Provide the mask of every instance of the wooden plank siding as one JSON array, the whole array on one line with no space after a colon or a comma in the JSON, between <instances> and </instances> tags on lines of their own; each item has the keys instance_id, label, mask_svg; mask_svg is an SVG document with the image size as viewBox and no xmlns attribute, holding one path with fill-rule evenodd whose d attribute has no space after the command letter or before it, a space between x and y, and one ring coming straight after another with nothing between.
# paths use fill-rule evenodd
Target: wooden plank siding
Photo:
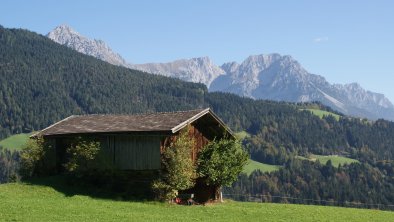
<instances>
[{"instance_id":1,"label":"wooden plank siding","mask_svg":"<svg viewBox=\"0 0 394 222\"><path fill-rule=\"evenodd\" d=\"M140 137L132 136L115 136L114 139L114 163L117 168L124 170L143 170L160 169L161 164L160 155L160 137L138 136Z\"/></svg>"},{"instance_id":2,"label":"wooden plank siding","mask_svg":"<svg viewBox=\"0 0 394 222\"><path fill-rule=\"evenodd\" d=\"M131 170L156 170L161 168L160 142L164 136L158 135L153 136L149 135L126 135L123 134L119 135L92 135L87 137L100 142L100 150L95 161L88 166L94 169L108 169ZM56 163L58 172L62 172L62 169L67 157L65 153L68 146L69 147L72 141L72 137L58 137L50 140L57 141L53 149L56 153Z\"/></svg>"},{"instance_id":3,"label":"wooden plank siding","mask_svg":"<svg viewBox=\"0 0 394 222\"><path fill-rule=\"evenodd\" d=\"M160 142L163 137L157 136L146 136L124 135L113 135L109 136L106 136L105 139L100 141L102 150L100 156L106 156L105 161L112 164L116 169L125 170L149 170L160 169Z\"/></svg>"},{"instance_id":4,"label":"wooden plank siding","mask_svg":"<svg viewBox=\"0 0 394 222\"><path fill-rule=\"evenodd\" d=\"M198 154L205 145L209 143L209 141L196 127L192 126L189 129L189 136L195 140L195 146L193 149L191 158L192 158L194 162L197 161Z\"/></svg>"}]
</instances>

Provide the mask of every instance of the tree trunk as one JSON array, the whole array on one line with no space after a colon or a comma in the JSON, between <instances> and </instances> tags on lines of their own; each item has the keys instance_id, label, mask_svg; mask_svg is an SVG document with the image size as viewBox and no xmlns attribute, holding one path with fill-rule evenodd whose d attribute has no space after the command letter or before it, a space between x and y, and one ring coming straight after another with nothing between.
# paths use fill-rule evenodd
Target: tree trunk
<instances>
[{"instance_id":1,"label":"tree trunk","mask_svg":"<svg viewBox=\"0 0 394 222\"><path fill-rule=\"evenodd\" d=\"M221 186L216 186L215 189L215 200L220 200L218 201L223 202L222 191Z\"/></svg>"}]
</instances>

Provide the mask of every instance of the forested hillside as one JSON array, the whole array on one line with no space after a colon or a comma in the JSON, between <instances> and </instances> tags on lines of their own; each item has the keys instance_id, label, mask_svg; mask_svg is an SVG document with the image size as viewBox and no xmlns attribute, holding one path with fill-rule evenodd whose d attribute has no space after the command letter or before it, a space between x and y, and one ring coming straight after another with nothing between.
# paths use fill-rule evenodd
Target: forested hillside
<instances>
[{"instance_id":1,"label":"forested hillside","mask_svg":"<svg viewBox=\"0 0 394 222\"><path fill-rule=\"evenodd\" d=\"M112 65L82 54L53 42L45 37L25 30L7 29L0 27L0 116L0 139L7 135L41 129L56 121L73 114L94 113L126 113L181 110L203 107L204 95L207 91L205 85L189 83L161 76L153 75Z\"/></svg>"},{"instance_id":2,"label":"forested hillside","mask_svg":"<svg viewBox=\"0 0 394 222\"><path fill-rule=\"evenodd\" d=\"M318 107L333 112L330 108L323 106L318 103L304 104L297 104L259 100L256 101L251 99L243 98L231 94L217 93L208 93L204 101L228 123L235 131L245 130L252 136L245 139L245 143L249 149L254 159L271 164L282 164L289 158L285 156L289 154L296 155L307 155L308 153L321 154L339 154L373 162L376 161L392 160L394 156L394 122L382 120L374 121L373 122L363 119L344 117L338 120L331 115L320 118L305 110L306 107Z\"/></svg>"},{"instance_id":3,"label":"forested hillside","mask_svg":"<svg viewBox=\"0 0 394 222\"><path fill-rule=\"evenodd\" d=\"M226 93L208 93L206 87L201 84L189 83L174 79L145 73L112 65L77 52L53 42L45 37L25 30L0 28L0 139L12 134L38 130L72 114L97 113L129 113L183 110L206 107L210 107L235 131L245 131L251 135L243 141L253 160L270 164L281 165L281 170L270 174L257 172L253 173L248 177L244 175L228 192L240 194L271 194L304 198L331 199L345 201L394 204L394 175L393 171L394 143L394 123L384 120L372 121L343 117L338 119L332 116L319 117L304 109L320 109L332 112L332 110L317 103L305 104L296 104L249 99ZM361 162L335 168L330 165L296 159L297 155L305 157L310 154L336 154L356 159ZM0 163L0 182L12 180L10 170L18 168L14 164L19 155L2 152Z\"/></svg>"}]
</instances>

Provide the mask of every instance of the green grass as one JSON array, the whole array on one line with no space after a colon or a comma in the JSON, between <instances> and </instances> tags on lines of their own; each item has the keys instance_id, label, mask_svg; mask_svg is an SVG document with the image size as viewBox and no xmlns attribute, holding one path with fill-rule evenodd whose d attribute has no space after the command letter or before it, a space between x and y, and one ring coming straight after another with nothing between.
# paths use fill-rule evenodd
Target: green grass
<instances>
[{"instance_id":1,"label":"green grass","mask_svg":"<svg viewBox=\"0 0 394 222\"><path fill-rule=\"evenodd\" d=\"M331 160L333 166L338 167L340 163L341 165L355 163L359 163L359 161L357 160L341 156L335 155L315 155L313 154L308 157L297 156L298 159L314 161L319 160L320 163L325 164L326 164L328 160Z\"/></svg>"},{"instance_id":2,"label":"green grass","mask_svg":"<svg viewBox=\"0 0 394 222\"><path fill-rule=\"evenodd\" d=\"M24 134L26 133L23 133L19 134L13 135L7 138L0 141L0 146L1 146L10 150L21 150L22 148L26 143L30 135L32 135L32 133Z\"/></svg>"},{"instance_id":3,"label":"green grass","mask_svg":"<svg viewBox=\"0 0 394 222\"><path fill-rule=\"evenodd\" d=\"M222 204L211 204L204 206L178 206L155 202L142 202L120 201L108 199L100 199L82 195L71 195L60 192L51 187L43 185L31 185L22 183L0 184L0 221L38 221L42 222L49 221L164 221L275 221L313 221L317 222L322 221L345 221L349 222L356 221L375 221L394 222L394 212L374 210L331 207L318 206L258 203L243 203L230 201Z\"/></svg>"},{"instance_id":4,"label":"green grass","mask_svg":"<svg viewBox=\"0 0 394 222\"><path fill-rule=\"evenodd\" d=\"M338 167L340 163L342 165L346 164L357 163L360 161L353 159L336 155L312 155L311 154L310 159L315 160L319 160L319 162L324 164L327 163L328 160L331 160L333 166Z\"/></svg>"},{"instance_id":5,"label":"green grass","mask_svg":"<svg viewBox=\"0 0 394 222\"><path fill-rule=\"evenodd\" d=\"M309 111L313 114L321 118L323 118L323 116L327 116L330 115L332 116L338 121L341 116L337 114L330 112L318 109L300 109L303 110Z\"/></svg>"},{"instance_id":6,"label":"green grass","mask_svg":"<svg viewBox=\"0 0 394 222\"><path fill-rule=\"evenodd\" d=\"M240 140L242 140L248 137L250 137L250 134L245 131L241 131L236 133L235 132L235 137Z\"/></svg>"},{"instance_id":7,"label":"green grass","mask_svg":"<svg viewBox=\"0 0 394 222\"><path fill-rule=\"evenodd\" d=\"M258 162L253 160L249 160L248 164L245 166L243 172L249 175L255 170L259 170L263 172L270 172L275 171L280 169L280 166L275 165L271 165Z\"/></svg>"}]
</instances>

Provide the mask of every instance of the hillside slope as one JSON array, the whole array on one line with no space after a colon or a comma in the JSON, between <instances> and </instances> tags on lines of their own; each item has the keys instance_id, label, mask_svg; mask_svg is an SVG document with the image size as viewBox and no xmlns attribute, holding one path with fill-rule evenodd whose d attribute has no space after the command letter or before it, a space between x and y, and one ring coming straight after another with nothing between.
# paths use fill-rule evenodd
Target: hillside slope
<instances>
[{"instance_id":1,"label":"hillside slope","mask_svg":"<svg viewBox=\"0 0 394 222\"><path fill-rule=\"evenodd\" d=\"M75 193L75 190L67 190L67 193L62 193L48 186L10 183L12 184L0 185L0 220L11 221L112 221L183 221L187 220L200 221L309 221L383 221L387 222L394 221L394 213L374 210L365 210L345 208L299 205L273 204L232 202L205 206L191 206L193 207L169 205L164 203L150 202L139 202L117 201L110 199L105 199L95 198Z\"/></svg>"},{"instance_id":2,"label":"hillside slope","mask_svg":"<svg viewBox=\"0 0 394 222\"><path fill-rule=\"evenodd\" d=\"M23 133L19 134L16 134L6 138L2 140L0 140L0 147L6 148L9 150L21 150L25 144L26 144L28 139L31 134L32 133Z\"/></svg>"}]
</instances>

